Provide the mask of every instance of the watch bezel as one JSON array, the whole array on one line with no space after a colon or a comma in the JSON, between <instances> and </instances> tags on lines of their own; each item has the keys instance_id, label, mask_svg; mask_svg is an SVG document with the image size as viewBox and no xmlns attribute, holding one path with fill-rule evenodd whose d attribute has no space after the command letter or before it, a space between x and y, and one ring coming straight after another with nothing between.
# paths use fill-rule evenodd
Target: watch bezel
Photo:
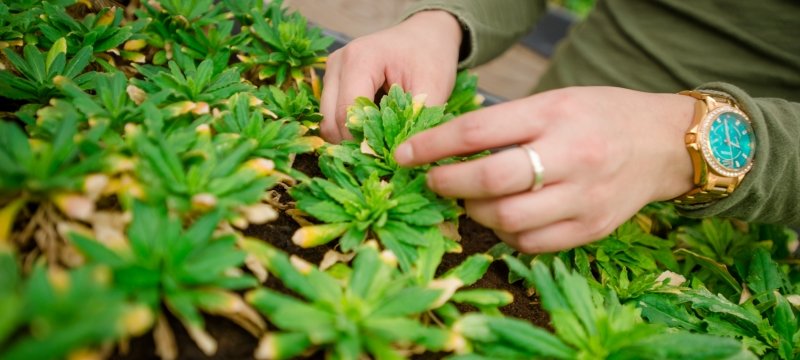
<instances>
[{"instance_id":1,"label":"watch bezel","mask_svg":"<svg viewBox=\"0 0 800 360\"><path fill-rule=\"evenodd\" d=\"M735 107L728 105L724 105L709 111L701 121L699 135L702 153L703 158L712 170L719 175L730 177L738 177L744 175L752 168L756 147L756 143L753 132L750 133L751 139L751 152L747 158L747 162L745 166L738 170L732 170L726 167L713 155L709 142L709 134L712 123L723 113L731 112L740 115L752 131L752 122L748 116L742 111Z\"/></svg>"}]
</instances>

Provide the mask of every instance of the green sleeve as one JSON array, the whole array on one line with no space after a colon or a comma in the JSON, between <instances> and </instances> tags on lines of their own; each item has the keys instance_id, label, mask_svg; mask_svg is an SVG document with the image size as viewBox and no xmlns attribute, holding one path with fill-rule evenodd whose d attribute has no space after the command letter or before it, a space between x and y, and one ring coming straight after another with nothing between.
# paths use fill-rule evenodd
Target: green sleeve
<instances>
[{"instance_id":1,"label":"green sleeve","mask_svg":"<svg viewBox=\"0 0 800 360\"><path fill-rule=\"evenodd\" d=\"M427 10L443 10L449 12L458 18L465 30L462 46L465 50L459 64L460 68L472 67L488 62L509 48L521 37L528 32L533 25L546 10L544 0L424 0L415 3L407 9L402 18L406 18L417 12Z\"/></svg>"},{"instance_id":2,"label":"green sleeve","mask_svg":"<svg viewBox=\"0 0 800 360\"><path fill-rule=\"evenodd\" d=\"M730 95L751 118L756 139L754 165L738 187L730 196L705 206L680 208L683 214L694 217L721 216L765 223L776 223L800 227L800 103L774 98L753 98L739 88L725 83L710 83L700 86L699 90L717 91Z\"/></svg>"}]
</instances>

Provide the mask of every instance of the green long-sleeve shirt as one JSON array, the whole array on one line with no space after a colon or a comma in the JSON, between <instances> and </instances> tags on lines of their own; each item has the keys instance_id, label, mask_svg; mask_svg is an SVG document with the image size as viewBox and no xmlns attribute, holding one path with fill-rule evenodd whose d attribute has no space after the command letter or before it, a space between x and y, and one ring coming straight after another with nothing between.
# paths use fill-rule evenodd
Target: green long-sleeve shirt
<instances>
[{"instance_id":1,"label":"green long-sleeve shirt","mask_svg":"<svg viewBox=\"0 0 800 360\"><path fill-rule=\"evenodd\" d=\"M681 209L686 215L735 217L746 220L800 226L800 2L791 0L600 0L591 14L574 28L559 46L548 69L533 92L569 86L594 85L616 86L648 92L674 92L694 88L722 91L732 96L752 119L757 142L754 167L731 196L702 207ZM441 9L453 13L465 28L465 37L470 49L461 62L461 67L471 67L490 60L505 50L529 30L546 9L544 0L423 0L410 7L408 14L427 9Z\"/></svg>"}]
</instances>

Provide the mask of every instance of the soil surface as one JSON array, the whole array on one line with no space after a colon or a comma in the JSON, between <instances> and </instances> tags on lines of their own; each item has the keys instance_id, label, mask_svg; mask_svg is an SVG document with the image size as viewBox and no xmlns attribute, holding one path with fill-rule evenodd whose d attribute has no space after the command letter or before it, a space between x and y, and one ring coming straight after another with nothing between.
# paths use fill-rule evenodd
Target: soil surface
<instances>
[{"instance_id":1,"label":"soil surface","mask_svg":"<svg viewBox=\"0 0 800 360\"><path fill-rule=\"evenodd\" d=\"M170 325L175 333L180 359L251 359L258 342L256 338L226 318L206 316L206 329L218 342L218 349L215 355L210 357L205 356L189 336L179 321L169 315ZM500 309L506 315L528 320L538 326L549 328L549 316L539 305L536 297L529 297L526 290L520 283L508 284L508 268L500 261L495 261L483 278L468 288L489 288L506 290L513 294L515 301ZM319 263L327 251L334 246L321 246L309 249L300 248L291 242L291 236L300 227L291 217L282 212L276 221L263 225L253 226L244 231L245 235L264 240L289 253L299 256L312 263ZM462 217L459 223L459 230L463 251L458 254L445 254L439 269L442 273L459 264L471 254L485 252L500 241L493 232L468 218ZM131 340L127 354L116 353L111 359L129 360L157 359L152 333ZM297 157L295 168L311 176L321 176L316 165L316 157L305 155ZM264 286L284 292L288 292L278 279L271 275ZM412 357L415 359L441 359L449 354L426 353ZM322 352L310 355L307 359L325 359ZM285 202L291 201L283 191L281 200ZM462 312L471 310L461 307Z\"/></svg>"}]
</instances>

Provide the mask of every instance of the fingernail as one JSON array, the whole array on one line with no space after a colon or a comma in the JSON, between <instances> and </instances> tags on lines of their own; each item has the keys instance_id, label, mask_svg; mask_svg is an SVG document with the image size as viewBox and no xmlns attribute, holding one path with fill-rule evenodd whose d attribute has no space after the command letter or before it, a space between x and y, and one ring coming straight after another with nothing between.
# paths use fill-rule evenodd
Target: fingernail
<instances>
[{"instance_id":1,"label":"fingernail","mask_svg":"<svg viewBox=\"0 0 800 360\"><path fill-rule=\"evenodd\" d=\"M413 149L410 143L407 142L400 145L396 150L394 155L396 161L400 164L405 164L410 163L413 159Z\"/></svg>"},{"instance_id":2,"label":"fingernail","mask_svg":"<svg viewBox=\"0 0 800 360\"><path fill-rule=\"evenodd\" d=\"M428 188L429 189L435 191L433 185L434 183L432 177L432 173L429 171L426 175L426 184Z\"/></svg>"}]
</instances>

